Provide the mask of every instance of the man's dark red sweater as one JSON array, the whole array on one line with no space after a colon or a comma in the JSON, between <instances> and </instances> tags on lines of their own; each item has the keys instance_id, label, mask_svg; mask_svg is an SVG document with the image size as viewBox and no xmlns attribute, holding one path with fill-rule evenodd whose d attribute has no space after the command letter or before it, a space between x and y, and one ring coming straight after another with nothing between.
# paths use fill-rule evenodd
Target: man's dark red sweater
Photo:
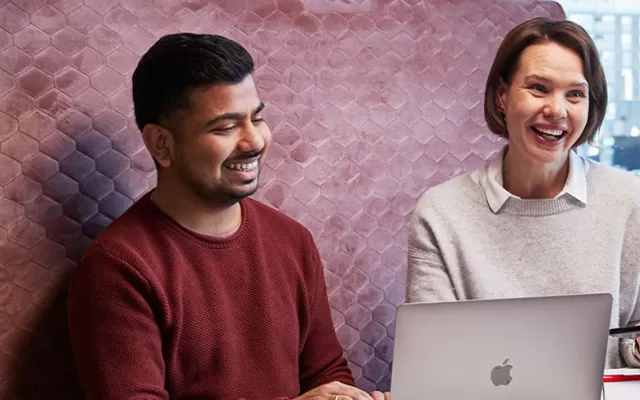
<instances>
[{"instance_id":1,"label":"man's dark red sweater","mask_svg":"<svg viewBox=\"0 0 640 400\"><path fill-rule=\"evenodd\" d=\"M259 399L292 398L320 385L333 381L354 384L332 325L321 261L311 235L303 226L277 211L254 200L246 199L241 202L243 218L239 231L223 240L204 237L184 229L156 207L147 194L107 228L86 252L72 279L68 307L71 337L78 368L88 399Z\"/></svg>"}]
</instances>

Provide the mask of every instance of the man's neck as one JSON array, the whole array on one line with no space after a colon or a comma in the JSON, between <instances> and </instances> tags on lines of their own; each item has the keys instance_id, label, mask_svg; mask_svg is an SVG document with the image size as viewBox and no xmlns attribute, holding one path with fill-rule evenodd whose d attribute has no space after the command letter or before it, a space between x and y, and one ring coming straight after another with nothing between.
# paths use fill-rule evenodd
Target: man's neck
<instances>
[{"instance_id":1,"label":"man's neck","mask_svg":"<svg viewBox=\"0 0 640 400\"><path fill-rule=\"evenodd\" d=\"M568 177L569 169L569 156L553 164L543 165L527 165L520 160L514 160L507 151L503 164L503 187L512 194L523 199L551 199L558 195L564 187Z\"/></svg>"},{"instance_id":2,"label":"man's neck","mask_svg":"<svg viewBox=\"0 0 640 400\"><path fill-rule=\"evenodd\" d=\"M159 181L158 185L151 195L151 201L155 203L161 210L180 225L189 230L205 236L216 237L226 237L231 235L237 231L242 221L242 211L239 202L228 206L213 206L205 203L189 190L177 190L167 185L162 185Z\"/></svg>"}]
</instances>

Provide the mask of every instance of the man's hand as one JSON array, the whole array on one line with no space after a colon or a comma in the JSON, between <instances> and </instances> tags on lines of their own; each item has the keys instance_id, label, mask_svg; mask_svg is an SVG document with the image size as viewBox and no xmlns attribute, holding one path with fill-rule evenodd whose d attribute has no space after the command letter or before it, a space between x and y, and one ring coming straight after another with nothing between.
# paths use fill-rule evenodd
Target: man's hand
<instances>
[{"instance_id":1,"label":"man's hand","mask_svg":"<svg viewBox=\"0 0 640 400\"><path fill-rule=\"evenodd\" d=\"M390 400L390 392L384 392L384 393L377 391L370 393L374 400Z\"/></svg>"},{"instance_id":2,"label":"man's hand","mask_svg":"<svg viewBox=\"0 0 640 400\"><path fill-rule=\"evenodd\" d=\"M304 394L295 400L375 400L372 396L365 392L355 387L338 382L331 382L331 383L320 386ZM379 397L375 399L388 400Z\"/></svg>"}]
</instances>

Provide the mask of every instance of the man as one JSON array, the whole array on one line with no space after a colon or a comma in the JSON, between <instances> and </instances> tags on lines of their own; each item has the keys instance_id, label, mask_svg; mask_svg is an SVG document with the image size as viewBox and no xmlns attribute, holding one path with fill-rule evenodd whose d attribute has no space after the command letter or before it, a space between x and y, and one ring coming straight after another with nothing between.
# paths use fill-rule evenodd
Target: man
<instances>
[{"instance_id":1,"label":"man","mask_svg":"<svg viewBox=\"0 0 640 400\"><path fill-rule=\"evenodd\" d=\"M158 184L112 224L90 245L73 277L68 304L71 339L80 377L89 399L336 399L340 400L382 398L381 392L369 394L356 388L333 329L321 262L311 234L300 224L273 209L249 198L257 189L259 173L271 141L271 133L261 114L263 107L251 76L254 66L250 54L238 44L221 36L186 34L167 35L152 46L139 62L132 79L135 116L146 146L158 166Z\"/></svg>"}]
</instances>

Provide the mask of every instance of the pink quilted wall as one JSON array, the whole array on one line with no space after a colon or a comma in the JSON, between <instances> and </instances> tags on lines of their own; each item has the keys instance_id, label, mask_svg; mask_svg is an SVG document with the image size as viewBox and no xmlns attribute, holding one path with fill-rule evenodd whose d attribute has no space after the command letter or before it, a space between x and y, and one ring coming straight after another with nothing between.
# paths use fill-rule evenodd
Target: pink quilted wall
<instances>
[{"instance_id":1,"label":"pink quilted wall","mask_svg":"<svg viewBox=\"0 0 640 400\"><path fill-rule=\"evenodd\" d=\"M140 55L162 34L181 30L226 34L247 46L257 60L256 79L268 109L268 120L275 137L258 197L305 224L313 232L326 265L326 275L335 326L360 388L388 390L396 308L403 302L406 276L406 223L416 198L429 186L476 167L493 154L499 144L483 127L482 92L487 72L501 36L515 24L534 16L564 17L556 2L505 0L212 0L0 0L0 399L81 399L67 340L64 304L65 284L81 252L101 230L155 184L154 167L134 124L129 79Z\"/></svg>"}]
</instances>

